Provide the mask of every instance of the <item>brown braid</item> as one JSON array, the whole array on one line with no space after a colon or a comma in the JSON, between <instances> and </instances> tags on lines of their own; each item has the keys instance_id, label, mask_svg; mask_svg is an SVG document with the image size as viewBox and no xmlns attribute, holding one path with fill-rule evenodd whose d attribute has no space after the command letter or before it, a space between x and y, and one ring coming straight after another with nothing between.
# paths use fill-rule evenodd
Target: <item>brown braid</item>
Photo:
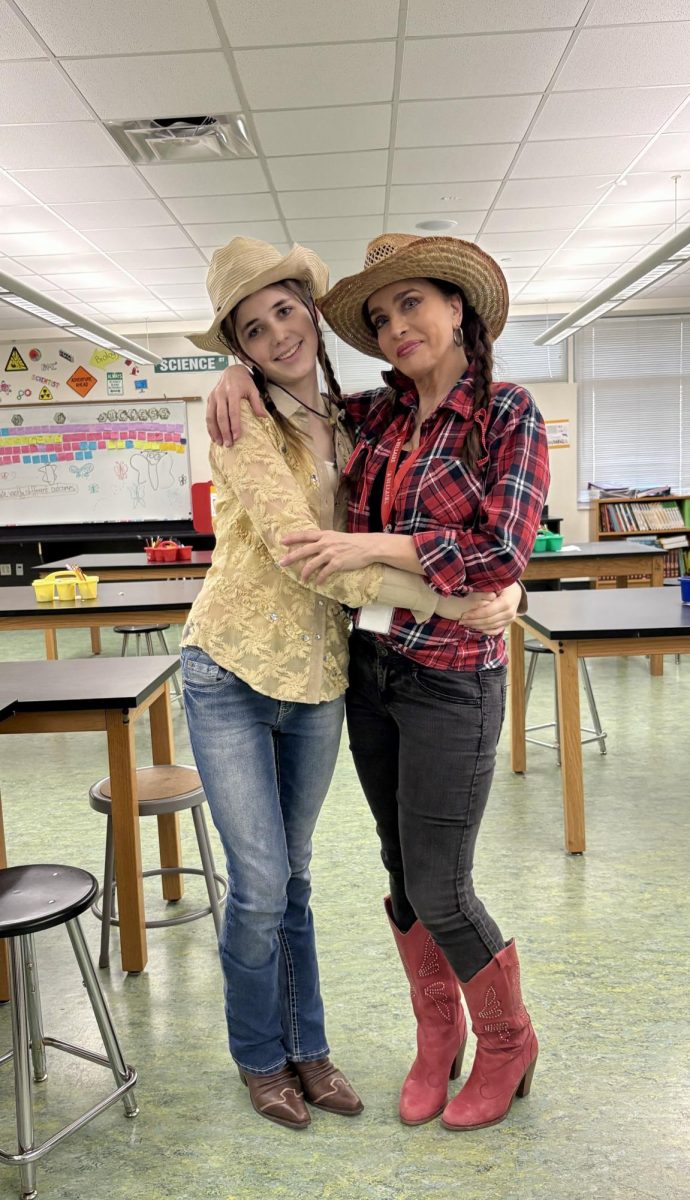
<instances>
[{"instance_id":1,"label":"brown braid","mask_svg":"<svg viewBox=\"0 0 690 1200\"><path fill-rule=\"evenodd\" d=\"M483 410L487 414L490 408L493 373L493 340L483 319L469 303L461 289L447 281L436 279L429 279L445 296L457 295L461 299L463 310L462 318L463 346L469 363L475 367L473 415ZM460 453L461 460L472 470L476 468L479 460L486 456L478 421L474 421Z\"/></svg>"}]
</instances>

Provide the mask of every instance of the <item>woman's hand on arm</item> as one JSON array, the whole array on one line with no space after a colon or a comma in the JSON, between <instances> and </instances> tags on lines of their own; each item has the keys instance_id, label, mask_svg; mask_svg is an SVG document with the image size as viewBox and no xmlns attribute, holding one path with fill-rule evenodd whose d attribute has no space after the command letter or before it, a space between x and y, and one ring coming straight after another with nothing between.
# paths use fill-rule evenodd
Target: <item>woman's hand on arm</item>
<instances>
[{"instance_id":1,"label":"woman's hand on arm","mask_svg":"<svg viewBox=\"0 0 690 1200\"><path fill-rule=\"evenodd\" d=\"M242 436L240 408L242 400L246 399L257 417L266 417L267 413L260 395L248 370L241 365L231 365L225 369L207 399L206 424L210 438L216 445L230 447Z\"/></svg>"},{"instance_id":2,"label":"woman's hand on arm","mask_svg":"<svg viewBox=\"0 0 690 1200\"><path fill-rule=\"evenodd\" d=\"M280 567L286 567L303 563L300 574L301 582L311 581L316 588L336 572L361 569L377 560L373 545L375 534L353 534L331 530L304 530L286 534L282 540L289 549L280 561Z\"/></svg>"},{"instance_id":3,"label":"woman's hand on arm","mask_svg":"<svg viewBox=\"0 0 690 1200\"><path fill-rule=\"evenodd\" d=\"M501 633L515 619L524 592L519 582L514 582L504 589L494 598L484 597L480 594L470 594L463 599L473 601L472 607L465 610L462 621L465 626L484 634L496 635Z\"/></svg>"}]
</instances>

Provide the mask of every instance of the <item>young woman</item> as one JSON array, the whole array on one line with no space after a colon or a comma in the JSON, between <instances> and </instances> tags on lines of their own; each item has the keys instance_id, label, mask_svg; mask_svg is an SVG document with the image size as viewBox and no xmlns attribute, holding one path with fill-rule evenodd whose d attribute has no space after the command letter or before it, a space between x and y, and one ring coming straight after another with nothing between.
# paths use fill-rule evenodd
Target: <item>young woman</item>
<instances>
[{"instance_id":1,"label":"young woman","mask_svg":"<svg viewBox=\"0 0 690 1200\"><path fill-rule=\"evenodd\" d=\"M313 298L327 289L327 269L314 253L296 245L286 257L265 243L239 237L213 255L207 282L215 316L208 333L191 339L203 349L237 354L252 369L271 417L261 422L246 408L243 416L246 435L231 449L212 447L210 458L217 494L214 559L183 633L182 666L186 710L194 755L227 858L229 885L225 924L220 943L230 1048L258 1114L295 1129L310 1123L305 1100L342 1116L361 1112L362 1102L328 1056L310 900L311 839L318 814L330 784L339 745L347 671L348 620L340 605L403 604L410 620L426 621L439 604L449 617L457 617L469 601L438 596L419 575L374 564L360 570L332 574L322 587L300 581L299 568L280 566L289 532L344 527L345 509L338 476L352 449L338 395L320 335ZM514 606L511 600L488 602L485 617L490 626ZM318 391L317 360L330 384L327 396Z\"/></svg>"},{"instance_id":2,"label":"young woman","mask_svg":"<svg viewBox=\"0 0 690 1200\"><path fill-rule=\"evenodd\" d=\"M421 1123L443 1111L443 1125L454 1130L473 1129L503 1120L515 1096L528 1094L537 1055L537 1040L521 999L516 944L505 939L473 889L472 871L475 846L492 779L505 702L506 653L502 636L485 636L434 615L422 626L397 610L372 621L365 612L351 639L347 715L351 746L360 780L376 821L392 891L386 905L395 941L410 981L418 1031L418 1056L403 1086L399 1111L405 1123ZM363 271L338 283L319 304L330 325L349 345L394 365L388 388L356 398L348 407L359 421L358 443L345 472L352 485L348 533L304 531L284 539L294 548L282 561L288 566L303 564L302 581L324 586L334 571L361 569L376 560L422 574L445 596L481 586L499 590L519 577L530 554L549 484L548 455L544 425L528 392L512 384L492 382L492 343L507 319L508 291L500 267L476 246L456 239L387 234L370 243ZM446 1107L447 1083L459 1070L466 1038L458 981L472 1018L478 1048L469 1081ZM221 389L214 398L211 426L227 419Z\"/></svg>"}]
</instances>

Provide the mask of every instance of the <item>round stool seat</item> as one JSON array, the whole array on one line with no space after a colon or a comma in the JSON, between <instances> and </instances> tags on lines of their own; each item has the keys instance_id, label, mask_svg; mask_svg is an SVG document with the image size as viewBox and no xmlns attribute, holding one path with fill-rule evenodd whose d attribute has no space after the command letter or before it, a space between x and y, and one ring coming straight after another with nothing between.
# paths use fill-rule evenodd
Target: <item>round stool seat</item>
<instances>
[{"instance_id":1,"label":"round stool seat","mask_svg":"<svg viewBox=\"0 0 690 1200\"><path fill-rule=\"evenodd\" d=\"M191 766L169 764L136 769L136 785L139 816L162 815L192 808L204 799L202 784L197 771ZM90 805L94 810L106 815L110 814L112 805L110 777L106 777L91 786L89 793Z\"/></svg>"},{"instance_id":2,"label":"round stool seat","mask_svg":"<svg viewBox=\"0 0 690 1200\"><path fill-rule=\"evenodd\" d=\"M12 937L32 934L71 921L90 907L98 892L98 883L94 876L82 869L54 864L34 864L0 869L0 937Z\"/></svg>"},{"instance_id":3,"label":"round stool seat","mask_svg":"<svg viewBox=\"0 0 690 1200\"><path fill-rule=\"evenodd\" d=\"M170 623L166 624L152 624L130 625L122 625L114 627L114 632L122 634L141 634L161 632L170 629Z\"/></svg>"},{"instance_id":4,"label":"round stool seat","mask_svg":"<svg viewBox=\"0 0 690 1200\"><path fill-rule=\"evenodd\" d=\"M524 647L525 651L542 654L552 654L552 651L547 647L537 640L533 639L525 640Z\"/></svg>"}]
</instances>

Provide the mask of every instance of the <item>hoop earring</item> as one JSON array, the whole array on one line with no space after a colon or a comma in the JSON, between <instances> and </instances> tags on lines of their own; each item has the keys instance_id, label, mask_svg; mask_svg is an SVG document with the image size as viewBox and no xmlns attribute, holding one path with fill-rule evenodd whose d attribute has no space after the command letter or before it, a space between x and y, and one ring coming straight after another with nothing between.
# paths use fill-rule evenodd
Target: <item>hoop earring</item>
<instances>
[{"instance_id":1,"label":"hoop earring","mask_svg":"<svg viewBox=\"0 0 690 1200\"><path fill-rule=\"evenodd\" d=\"M453 329L453 339L454 343L458 348L462 348L464 344L464 337L462 327L458 326Z\"/></svg>"}]
</instances>

